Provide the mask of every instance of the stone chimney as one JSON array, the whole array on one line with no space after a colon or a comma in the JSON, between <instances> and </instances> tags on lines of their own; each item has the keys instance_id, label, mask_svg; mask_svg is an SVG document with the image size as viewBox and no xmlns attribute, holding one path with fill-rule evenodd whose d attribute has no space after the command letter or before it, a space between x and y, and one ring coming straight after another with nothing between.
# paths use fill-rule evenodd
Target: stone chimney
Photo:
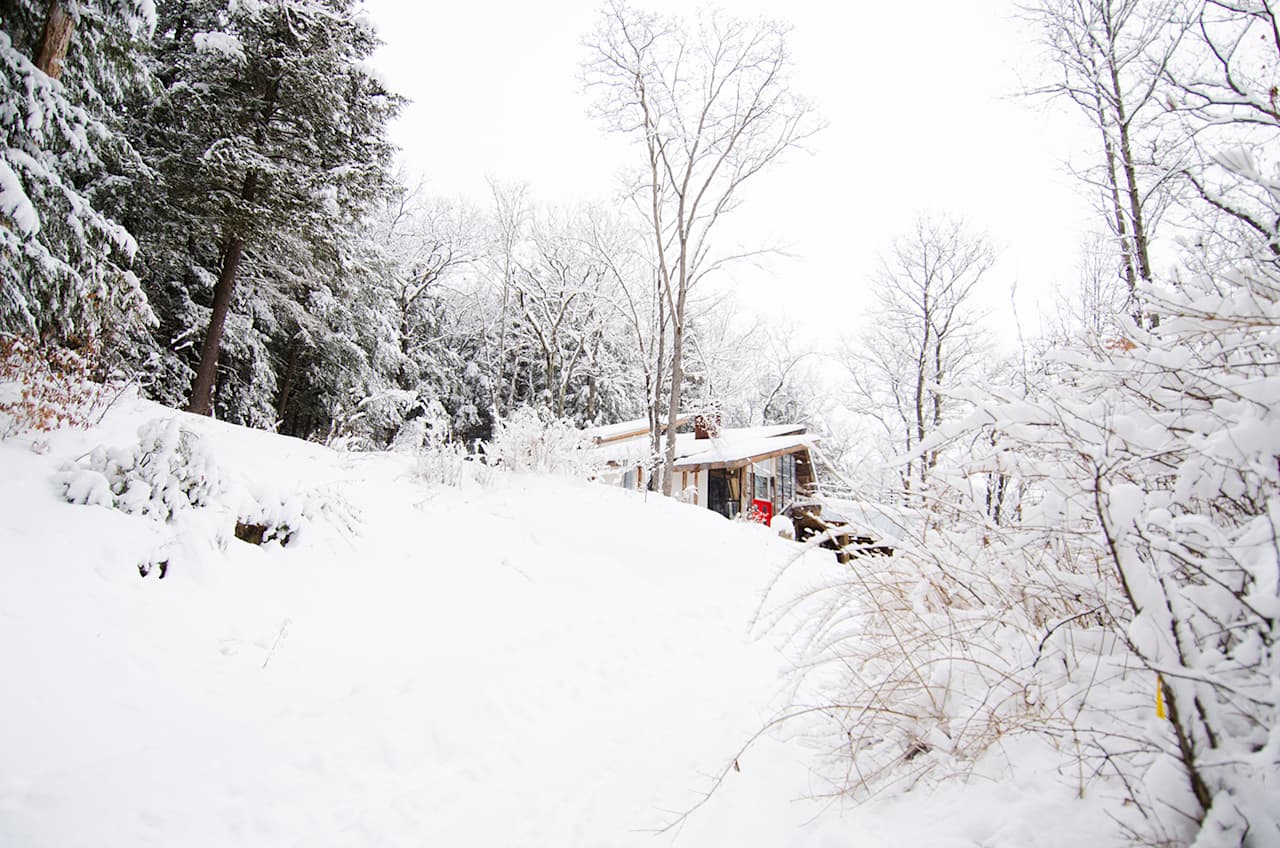
<instances>
[{"instance_id":1,"label":"stone chimney","mask_svg":"<svg viewBox=\"0 0 1280 848\"><path fill-rule=\"evenodd\" d=\"M694 423L695 439L713 439L719 437L722 424L722 417L720 411L706 413L695 414Z\"/></svg>"}]
</instances>

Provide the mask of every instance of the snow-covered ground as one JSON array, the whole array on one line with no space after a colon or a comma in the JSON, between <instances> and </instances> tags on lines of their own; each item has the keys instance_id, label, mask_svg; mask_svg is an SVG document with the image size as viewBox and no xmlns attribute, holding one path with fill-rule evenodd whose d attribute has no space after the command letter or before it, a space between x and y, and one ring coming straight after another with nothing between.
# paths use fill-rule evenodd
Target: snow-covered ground
<instances>
[{"instance_id":1,"label":"snow-covered ground","mask_svg":"<svg viewBox=\"0 0 1280 848\"><path fill-rule=\"evenodd\" d=\"M769 735L745 754L712 799L672 832L652 833L693 804L748 737L784 705L781 675L789 666L775 636L749 625L765 586L798 549L760 527L732 523L696 507L568 479L491 472L457 487L428 487L405 455L342 453L125 399L95 429L49 433L37 453L31 436L15 436L0 444L0 846L202 845L695 846L1102 846L1115 843L1105 798L1078 801L1044 749L1026 743L1008 751L1020 768L1011 776L995 761L970 782L847 808L804 797L822 793L803 740L787 733ZM129 447L147 420L176 419L199 434L231 490L278 502L311 504L311 519L291 546L253 546L234 538L217 502L173 523L64 500L58 470L99 445ZM800 578L839 566L817 551L791 568ZM166 559L165 579L137 567Z\"/></svg>"}]
</instances>

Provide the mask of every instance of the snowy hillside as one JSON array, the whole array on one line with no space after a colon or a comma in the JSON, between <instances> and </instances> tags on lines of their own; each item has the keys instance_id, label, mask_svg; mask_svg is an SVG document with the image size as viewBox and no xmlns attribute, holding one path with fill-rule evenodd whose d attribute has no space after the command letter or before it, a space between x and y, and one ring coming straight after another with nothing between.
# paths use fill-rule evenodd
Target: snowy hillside
<instances>
[{"instance_id":1,"label":"snowy hillside","mask_svg":"<svg viewBox=\"0 0 1280 848\"><path fill-rule=\"evenodd\" d=\"M692 845L1103 845L1112 826L1096 800L1078 803L1039 751L1029 751L1016 780L1003 778L998 762L978 771L996 777L849 809L798 797L821 794L803 739L773 734L748 751L716 795L673 833L652 834L694 803L749 736L786 704L779 674L788 667L775 634L751 632L762 589L799 549L759 527L730 523L704 510L573 480L492 473L457 487L429 487L416 477L413 459L399 455L341 453L126 398L91 430L0 441L0 651L5 693L0 736L0 845L219 845ZM154 418L179 419L208 451L206 466L221 473L222 494L171 522L64 500L65 466L100 445L125 449ZM274 504L301 530L291 545L249 545L231 535L233 496ZM816 552L792 567L819 577L835 560Z\"/></svg>"}]
</instances>

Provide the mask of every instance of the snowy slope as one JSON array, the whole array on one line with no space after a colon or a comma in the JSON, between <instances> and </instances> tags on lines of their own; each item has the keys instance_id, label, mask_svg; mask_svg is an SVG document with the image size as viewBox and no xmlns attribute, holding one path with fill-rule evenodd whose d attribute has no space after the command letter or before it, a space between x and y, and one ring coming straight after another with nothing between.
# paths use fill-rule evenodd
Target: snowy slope
<instances>
[{"instance_id":1,"label":"snowy slope","mask_svg":"<svg viewBox=\"0 0 1280 848\"><path fill-rule=\"evenodd\" d=\"M748 752L720 792L672 834L651 833L698 799L709 778L782 703L779 675L788 665L769 634L753 637L749 624L763 588L797 549L760 528L729 523L705 510L567 479L499 474L455 488L427 487L403 456L335 453L314 445L196 418L133 399L119 402L96 430L52 433L43 455L23 436L0 442L0 664L4 688L0 743L0 845L654 845L1037 845L1106 844L1107 822L1096 802L1076 803L1051 768L843 811L797 797L822 791L808 773L805 745L774 735ZM101 507L68 504L60 497L57 470L99 444L127 446L145 421L177 417L200 434L230 481L290 497L306 491L331 507L288 547L248 545L197 521L171 525ZM136 566L163 557L170 563L166 578L140 576ZM800 569L835 568L829 557L813 553ZM1045 830L1046 815L1067 826Z\"/></svg>"}]
</instances>

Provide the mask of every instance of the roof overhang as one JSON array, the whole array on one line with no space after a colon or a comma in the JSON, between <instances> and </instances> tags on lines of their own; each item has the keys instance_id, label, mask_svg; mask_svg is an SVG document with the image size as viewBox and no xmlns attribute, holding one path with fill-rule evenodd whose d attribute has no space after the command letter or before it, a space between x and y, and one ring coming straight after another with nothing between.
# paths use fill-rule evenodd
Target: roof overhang
<instances>
[{"instance_id":1,"label":"roof overhang","mask_svg":"<svg viewBox=\"0 0 1280 848\"><path fill-rule=\"evenodd\" d=\"M758 462L789 454L808 453L812 444L816 439L812 436L807 436L802 440L797 440L762 451L736 457L725 457L711 460L699 461L699 454L694 454L682 459L678 458L673 465L674 469L684 471L736 469Z\"/></svg>"},{"instance_id":2,"label":"roof overhang","mask_svg":"<svg viewBox=\"0 0 1280 848\"><path fill-rule=\"evenodd\" d=\"M597 446L636 438L649 435L650 431L648 419L639 419L634 421L594 428L587 431L592 443ZM692 421L695 416L691 413L685 413L677 416L675 427L680 427ZM668 428L670 422L664 421L660 423L660 432L665 432Z\"/></svg>"}]
</instances>

